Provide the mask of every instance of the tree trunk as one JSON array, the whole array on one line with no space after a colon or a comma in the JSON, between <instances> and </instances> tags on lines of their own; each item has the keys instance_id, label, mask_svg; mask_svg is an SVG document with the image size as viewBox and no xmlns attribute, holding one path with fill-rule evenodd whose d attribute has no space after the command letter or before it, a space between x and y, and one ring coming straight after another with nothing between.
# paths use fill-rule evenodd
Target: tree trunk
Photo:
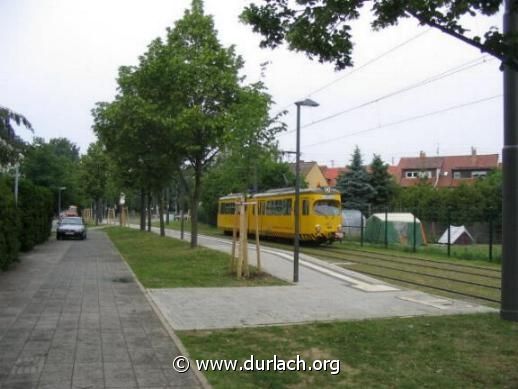
<instances>
[{"instance_id":1,"label":"tree trunk","mask_svg":"<svg viewBox=\"0 0 518 389\"><path fill-rule=\"evenodd\" d=\"M200 194L201 179L202 169L201 165L198 161L195 166L195 176L194 189L192 193L191 202L191 248L197 247L198 241L198 206Z\"/></svg>"},{"instance_id":2,"label":"tree trunk","mask_svg":"<svg viewBox=\"0 0 518 389\"><path fill-rule=\"evenodd\" d=\"M142 188L140 191L140 229L141 231L145 231L146 227L146 222L145 203L145 190Z\"/></svg>"},{"instance_id":3,"label":"tree trunk","mask_svg":"<svg viewBox=\"0 0 518 389\"><path fill-rule=\"evenodd\" d=\"M160 231L160 235L161 237L165 237L165 233L164 214L164 195L162 190L158 194L159 202L158 200L159 206L159 211Z\"/></svg>"},{"instance_id":4,"label":"tree trunk","mask_svg":"<svg viewBox=\"0 0 518 389\"><path fill-rule=\"evenodd\" d=\"M152 202L152 197L150 192L148 192L147 197L147 216L148 220L147 231L150 232L151 230L151 222L152 208L151 210Z\"/></svg>"},{"instance_id":5,"label":"tree trunk","mask_svg":"<svg viewBox=\"0 0 518 389\"><path fill-rule=\"evenodd\" d=\"M102 217L101 204L101 200L99 197L97 200L96 198L95 205L96 209L95 210L95 219L96 227L101 221L102 223Z\"/></svg>"},{"instance_id":6,"label":"tree trunk","mask_svg":"<svg viewBox=\"0 0 518 389\"><path fill-rule=\"evenodd\" d=\"M169 225L170 223L170 191L169 186L166 190L166 224Z\"/></svg>"}]
</instances>

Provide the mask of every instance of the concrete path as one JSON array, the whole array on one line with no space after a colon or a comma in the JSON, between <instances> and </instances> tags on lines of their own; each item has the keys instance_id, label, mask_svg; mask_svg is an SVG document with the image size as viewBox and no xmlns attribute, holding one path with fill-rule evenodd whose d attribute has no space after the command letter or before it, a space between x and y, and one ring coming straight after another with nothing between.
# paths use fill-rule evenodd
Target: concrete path
<instances>
[{"instance_id":1,"label":"concrete path","mask_svg":"<svg viewBox=\"0 0 518 389\"><path fill-rule=\"evenodd\" d=\"M198 288L150 289L149 293L173 328L178 330L199 329L212 329L279 324L292 324L316 321L351 320L374 318L490 312L495 309L463 301L434 296L426 293L392 286L373 278L336 266L306 255L301 255L300 282L296 285L278 287L224 288ZM292 253L265 247L262 251L262 263L265 271L287 281L291 281L293 276ZM204 236L199 236L200 245L230 253L230 246L227 240ZM251 245L249 255L251 264L255 263L255 246ZM179 237L178 231L168 230L166 235ZM189 238L187 233L185 239Z\"/></svg>"},{"instance_id":2,"label":"concrete path","mask_svg":"<svg viewBox=\"0 0 518 389\"><path fill-rule=\"evenodd\" d=\"M171 367L171 362L179 351L126 266L104 233L90 230L87 241L51 241L22 256L22 262L9 271L0 274L0 388L47 388L51 389L70 388L147 388L200 387L198 381L192 373L176 374Z\"/></svg>"}]
</instances>

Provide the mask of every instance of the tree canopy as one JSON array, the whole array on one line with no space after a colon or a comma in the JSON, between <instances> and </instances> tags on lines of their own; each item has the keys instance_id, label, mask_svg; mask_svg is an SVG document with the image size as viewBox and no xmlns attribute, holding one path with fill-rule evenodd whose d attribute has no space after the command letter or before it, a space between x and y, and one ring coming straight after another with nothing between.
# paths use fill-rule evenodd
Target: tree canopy
<instances>
[{"instance_id":1,"label":"tree canopy","mask_svg":"<svg viewBox=\"0 0 518 389\"><path fill-rule=\"evenodd\" d=\"M263 36L260 46L274 48L286 41L291 50L305 52L310 58L317 57L320 62L334 62L336 69L342 69L352 66L353 37L351 31L351 22L359 18L361 9L370 3L374 19L371 26L375 29L381 29L393 25L406 18L415 18L419 24L435 28L499 59L503 62L518 68L518 40L516 34L504 34L495 27L491 28L481 36L473 35L462 24L466 17L478 15L490 16L496 14L503 2L499 0L480 1L476 0L427 0L405 1L383 0L360 1L356 0L300 0L293 2L286 0L264 0L262 5L251 4L246 7L241 16L242 20Z\"/></svg>"},{"instance_id":2,"label":"tree canopy","mask_svg":"<svg viewBox=\"0 0 518 389\"><path fill-rule=\"evenodd\" d=\"M197 214L201 196L202 179L207 170L215 165L216 158L220 153L240 155L250 160L254 160L258 150L272 142L276 131L284 128L273 123L268 116L271 99L261 84L244 85L244 79L239 73L244 62L236 53L233 46L226 48L219 42L212 17L204 14L202 0L193 0L192 5L167 33L164 39L158 38L152 41L136 66L124 66L120 68L117 82L119 87L115 101L108 103L99 103L93 111L96 133L129 185L149 188L161 199L165 189L169 187L175 174L180 176L184 191L188 192L191 204L191 246L197 246ZM245 181L252 175L244 171L240 175ZM184 175L192 173L192 180ZM240 150L237 154L235 145L239 145Z\"/></svg>"},{"instance_id":3,"label":"tree canopy","mask_svg":"<svg viewBox=\"0 0 518 389\"><path fill-rule=\"evenodd\" d=\"M26 118L26 117L6 107L0 106L0 165L14 162L17 160L25 145L21 138L17 135L13 124L24 127L30 131L34 132L32 125Z\"/></svg>"}]
</instances>

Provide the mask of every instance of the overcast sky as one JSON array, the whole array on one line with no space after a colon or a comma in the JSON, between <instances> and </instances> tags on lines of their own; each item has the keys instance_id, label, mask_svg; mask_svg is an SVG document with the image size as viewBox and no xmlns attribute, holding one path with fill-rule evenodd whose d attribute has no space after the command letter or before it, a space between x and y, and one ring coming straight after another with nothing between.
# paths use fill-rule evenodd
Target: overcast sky
<instances>
[{"instance_id":1,"label":"overcast sky","mask_svg":"<svg viewBox=\"0 0 518 389\"><path fill-rule=\"evenodd\" d=\"M310 61L304 54L280 49L272 51L259 48L259 37L238 21L238 15L249 0L205 0L206 13L213 15L220 40L227 46L233 44L246 63L243 74L247 75L247 83L260 80L260 63L271 61L263 80L277 104L272 113L285 108L291 112L284 118L290 131L279 136L280 149L295 150L295 101L309 96L321 104L316 108L302 108L302 159L340 167L349 162L355 145L359 146L367 163L376 152L388 163L397 163L401 156L417 156L421 149L429 155L456 155L470 153L473 146L480 153L502 153L502 76L498 62L461 42L408 20L398 26L378 32L370 31L368 9L353 27L355 68L335 73L333 65ZM181 17L191 0L0 0L0 104L26 115L33 125L37 135L46 138L67 137L80 146L82 153L94 139L90 111L98 101L110 101L115 95L117 68L122 65L134 65L152 39L165 35L165 29ZM484 32L490 26L501 26L501 14L491 18L478 17L467 22L472 31ZM425 81L424 85L399 93L394 93ZM31 135L21 128L19 134L30 141ZM438 75L443 78L431 82Z\"/></svg>"}]
</instances>

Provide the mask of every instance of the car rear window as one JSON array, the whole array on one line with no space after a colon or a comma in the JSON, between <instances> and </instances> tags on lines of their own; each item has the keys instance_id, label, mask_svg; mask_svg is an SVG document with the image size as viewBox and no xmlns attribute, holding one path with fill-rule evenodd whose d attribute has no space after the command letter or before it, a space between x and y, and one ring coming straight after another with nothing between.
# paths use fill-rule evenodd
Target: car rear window
<instances>
[{"instance_id":1,"label":"car rear window","mask_svg":"<svg viewBox=\"0 0 518 389\"><path fill-rule=\"evenodd\" d=\"M69 218L65 218L60 222L63 224L83 225L82 224L82 221L83 220L74 218L75 219Z\"/></svg>"}]
</instances>

